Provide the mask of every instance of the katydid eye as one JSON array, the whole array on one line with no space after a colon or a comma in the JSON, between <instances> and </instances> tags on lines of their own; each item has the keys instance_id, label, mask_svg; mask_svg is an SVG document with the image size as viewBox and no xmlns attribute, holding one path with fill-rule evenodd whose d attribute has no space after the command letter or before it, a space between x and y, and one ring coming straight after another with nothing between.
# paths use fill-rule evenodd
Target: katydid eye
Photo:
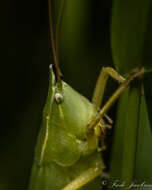
<instances>
[{"instance_id":1,"label":"katydid eye","mask_svg":"<svg viewBox=\"0 0 152 190\"><path fill-rule=\"evenodd\" d=\"M58 93L55 93L55 94L54 98L57 104L61 103L63 101L63 97L62 94Z\"/></svg>"}]
</instances>

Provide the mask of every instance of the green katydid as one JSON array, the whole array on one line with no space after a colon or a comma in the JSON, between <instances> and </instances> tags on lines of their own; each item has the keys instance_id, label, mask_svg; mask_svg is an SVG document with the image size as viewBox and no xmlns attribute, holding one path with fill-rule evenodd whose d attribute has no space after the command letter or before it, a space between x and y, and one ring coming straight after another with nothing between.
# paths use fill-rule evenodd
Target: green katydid
<instances>
[{"instance_id":1,"label":"green katydid","mask_svg":"<svg viewBox=\"0 0 152 190\"><path fill-rule=\"evenodd\" d=\"M119 75L113 68L105 67L101 70L93 95L92 102L91 102L73 89L61 79L61 74L58 63L58 49L54 42L52 24L52 19L50 19L50 29L52 42L52 46L54 58L54 67L50 65L50 80L48 92L48 95L44 109L41 129L39 135L35 152L35 157L30 181L29 190L74 190L78 189L85 190L93 189L100 190L101 188L100 176L105 168L99 149L104 149L104 145L100 148L98 145L99 139L104 139L105 135L105 129L110 127L111 121L106 114L110 107L128 86L132 80L142 75L146 71L142 68L135 71L126 79ZM118 80L121 84L119 88L114 93L105 105L100 109L104 92L109 75ZM103 121L105 117L107 122ZM48 5L51 5L50 0Z\"/></svg>"}]
</instances>

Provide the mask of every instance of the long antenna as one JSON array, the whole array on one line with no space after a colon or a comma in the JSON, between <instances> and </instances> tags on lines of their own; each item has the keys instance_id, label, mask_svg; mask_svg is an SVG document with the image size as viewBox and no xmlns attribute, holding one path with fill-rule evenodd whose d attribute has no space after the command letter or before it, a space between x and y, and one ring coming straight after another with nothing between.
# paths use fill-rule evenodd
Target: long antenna
<instances>
[{"instance_id":1,"label":"long antenna","mask_svg":"<svg viewBox=\"0 0 152 190\"><path fill-rule=\"evenodd\" d=\"M54 35L53 26L52 11L52 5L51 0L48 0L49 12L49 18L50 32L51 41L53 54L54 63L56 70L57 79L60 84L61 84L61 75L62 77L61 71L59 67L59 64L56 52L55 45Z\"/></svg>"},{"instance_id":2,"label":"long antenna","mask_svg":"<svg viewBox=\"0 0 152 190\"><path fill-rule=\"evenodd\" d=\"M56 30L56 56L58 60L59 58L59 45L60 37L62 22L63 16L65 4L65 0L59 0L61 1L60 5L58 18Z\"/></svg>"}]
</instances>

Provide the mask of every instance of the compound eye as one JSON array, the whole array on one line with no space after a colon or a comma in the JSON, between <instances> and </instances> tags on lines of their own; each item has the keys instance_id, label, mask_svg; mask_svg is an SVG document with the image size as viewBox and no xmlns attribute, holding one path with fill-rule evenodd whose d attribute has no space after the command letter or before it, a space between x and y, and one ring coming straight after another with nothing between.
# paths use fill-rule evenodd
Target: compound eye
<instances>
[{"instance_id":1,"label":"compound eye","mask_svg":"<svg viewBox=\"0 0 152 190\"><path fill-rule=\"evenodd\" d=\"M63 100L63 95L59 93L55 93L55 97L54 98L57 104L61 103Z\"/></svg>"}]
</instances>

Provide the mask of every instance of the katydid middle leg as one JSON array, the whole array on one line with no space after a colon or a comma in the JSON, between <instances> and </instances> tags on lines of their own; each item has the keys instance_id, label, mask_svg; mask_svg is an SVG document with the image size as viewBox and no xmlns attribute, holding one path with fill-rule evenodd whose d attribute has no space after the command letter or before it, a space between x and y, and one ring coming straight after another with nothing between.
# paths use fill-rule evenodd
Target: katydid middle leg
<instances>
[{"instance_id":1,"label":"katydid middle leg","mask_svg":"<svg viewBox=\"0 0 152 190\"><path fill-rule=\"evenodd\" d=\"M125 80L125 78L124 78L120 75L111 67L103 67L101 70L95 86L94 93L93 91L92 103L96 105L98 107L100 107L102 103L104 92L106 87L107 81L109 77L110 76L120 83L123 83Z\"/></svg>"},{"instance_id":2,"label":"katydid middle leg","mask_svg":"<svg viewBox=\"0 0 152 190\"><path fill-rule=\"evenodd\" d=\"M117 71L110 67L103 67L100 72L99 76L97 80L93 95L92 99L92 103L95 104L98 109L99 109L102 103L104 93L109 76L110 76L120 83L124 83L126 79L122 77L122 76L117 73ZM110 128L112 123L112 121L105 113L104 117L108 122L108 124L107 124L102 117L100 120L99 125L96 125L95 129L95 133L96 133L94 136L94 132L92 129L92 133L88 133L88 142L89 146L93 148L96 146L97 146L98 141L97 136L102 136L102 138L100 138L102 146L98 149L103 150L106 148L104 141L106 134L105 136L106 130L106 128Z\"/></svg>"},{"instance_id":3,"label":"katydid middle leg","mask_svg":"<svg viewBox=\"0 0 152 190\"><path fill-rule=\"evenodd\" d=\"M137 69L133 70L133 71L128 78L129 79L124 80L124 82L122 82L122 83L113 94L102 108L96 116L96 117L92 119L92 121L88 124L88 137L90 138L89 136L92 136L89 134L92 134L93 130L99 123L103 118L104 116L111 107L113 104L119 97L123 92L129 85L134 79L139 77L139 78L146 72L144 68L140 68L142 69ZM97 89L94 90L96 91L95 94L97 91ZM99 102L99 100L97 101L96 99L96 102ZM97 82L98 84L98 81ZM95 95L94 96L95 98ZM102 97L101 98L102 100Z\"/></svg>"}]
</instances>

